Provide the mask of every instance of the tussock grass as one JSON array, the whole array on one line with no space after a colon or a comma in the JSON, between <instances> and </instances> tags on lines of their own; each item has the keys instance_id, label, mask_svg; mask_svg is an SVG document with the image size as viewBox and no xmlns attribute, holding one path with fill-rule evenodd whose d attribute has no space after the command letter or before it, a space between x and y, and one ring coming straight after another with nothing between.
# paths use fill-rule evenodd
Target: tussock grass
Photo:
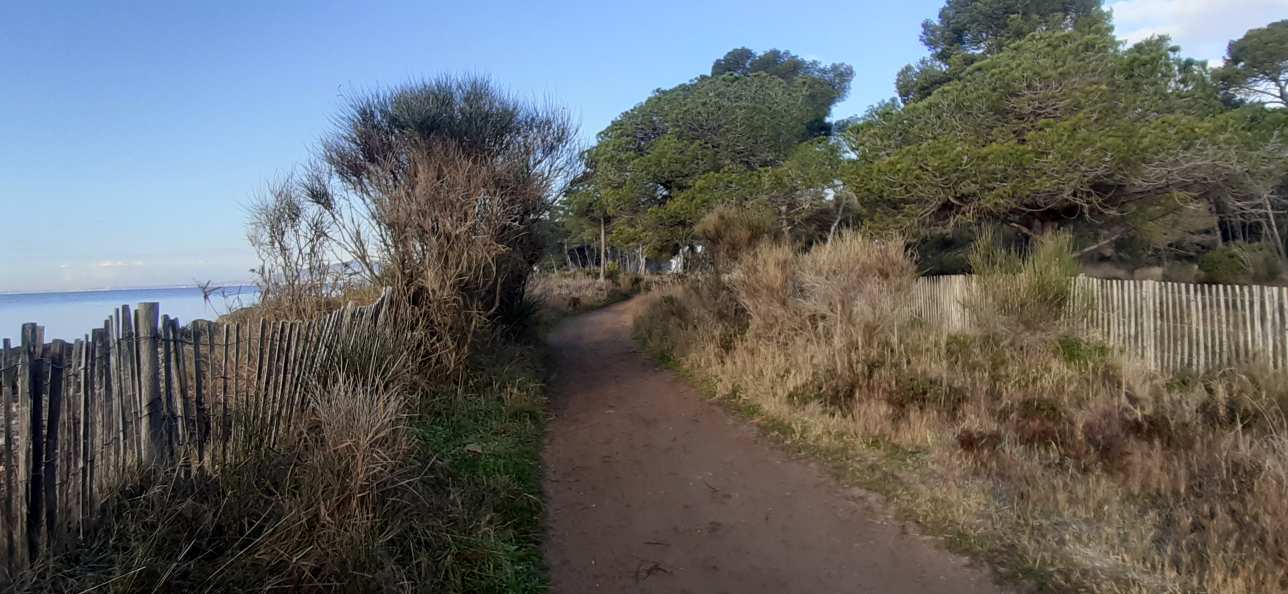
<instances>
[{"instance_id":1,"label":"tussock grass","mask_svg":"<svg viewBox=\"0 0 1288 594\"><path fill-rule=\"evenodd\" d=\"M801 254L777 245L762 246L747 256L722 280L709 278L657 294L636 323L637 336L648 349L675 362L720 398L749 414L791 446L822 458L842 477L885 494L900 513L921 522L955 548L990 559L1001 572L1048 591L1253 593L1288 589L1288 455L1288 377L1258 369L1234 369L1194 376L1167 376L1144 368L1073 332L1066 296L1054 289L1066 271L1062 238L1047 239L1026 254L991 253L1006 265L980 268L984 293L969 307L982 322L969 332L951 335L914 317L907 306L916 268L900 242L848 235Z\"/></svg>"}]
</instances>

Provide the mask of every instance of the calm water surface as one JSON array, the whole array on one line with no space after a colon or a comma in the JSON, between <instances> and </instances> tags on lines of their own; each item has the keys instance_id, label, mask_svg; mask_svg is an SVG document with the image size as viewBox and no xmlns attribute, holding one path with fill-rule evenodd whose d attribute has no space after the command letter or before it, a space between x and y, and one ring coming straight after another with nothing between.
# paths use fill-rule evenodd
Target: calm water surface
<instances>
[{"instance_id":1,"label":"calm water surface","mask_svg":"<svg viewBox=\"0 0 1288 594\"><path fill-rule=\"evenodd\" d=\"M93 328L101 327L114 310L122 305L129 305L133 310L141 302L159 302L161 314L179 318L182 324L194 319L213 319L233 309L255 303L258 297L257 288L250 286L225 287L206 299L201 289L195 287L11 294L0 294L0 338L10 338L17 342L22 323L35 322L45 326L45 340L58 339L71 340L82 337Z\"/></svg>"}]
</instances>

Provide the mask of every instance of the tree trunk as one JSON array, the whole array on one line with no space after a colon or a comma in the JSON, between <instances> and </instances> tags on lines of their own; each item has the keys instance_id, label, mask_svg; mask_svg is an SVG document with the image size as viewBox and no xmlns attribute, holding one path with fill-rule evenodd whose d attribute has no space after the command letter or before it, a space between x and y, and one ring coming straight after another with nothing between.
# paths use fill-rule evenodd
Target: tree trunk
<instances>
[{"instance_id":1,"label":"tree trunk","mask_svg":"<svg viewBox=\"0 0 1288 594\"><path fill-rule=\"evenodd\" d=\"M1269 193L1263 193L1262 197L1268 221L1268 224L1265 225L1271 232L1277 253L1281 259L1285 259L1285 247L1278 229L1277 222L1275 219L1273 209L1269 200Z\"/></svg>"},{"instance_id":2,"label":"tree trunk","mask_svg":"<svg viewBox=\"0 0 1288 594\"><path fill-rule=\"evenodd\" d=\"M600 224L600 261L599 280L601 281L605 280L606 264L606 242L605 221L601 216Z\"/></svg>"},{"instance_id":3,"label":"tree trunk","mask_svg":"<svg viewBox=\"0 0 1288 594\"><path fill-rule=\"evenodd\" d=\"M829 230L827 242L831 243L835 236L840 223L842 221L844 214L844 202L841 202L839 197L833 198L838 201L838 206L836 210L836 214Z\"/></svg>"}]
</instances>

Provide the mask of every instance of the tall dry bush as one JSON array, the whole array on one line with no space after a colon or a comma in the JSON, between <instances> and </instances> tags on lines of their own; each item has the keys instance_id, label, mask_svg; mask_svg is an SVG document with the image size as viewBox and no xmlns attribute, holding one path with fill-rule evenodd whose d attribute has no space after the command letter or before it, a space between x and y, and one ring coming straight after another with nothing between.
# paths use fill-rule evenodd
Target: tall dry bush
<instances>
[{"instance_id":1,"label":"tall dry bush","mask_svg":"<svg viewBox=\"0 0 1288 594\"><path fill-rule=\"evenodd\" d=\"M1284 458L1288 424L1288 375L1253 368L1168 376L1119 358L1111 349L1075 332L1078 312L1069 308L1068 242L1058 237L1039 242L1028 252L982 251L975 260L984 277L967 306L977 325L956 333L916 317L906 290L915 282L912 265L901 245L849 236L802 253L764 245L742 260L727 284L727 295L751 320L739 325L701 291L683 288L658 295L637 321L636 332L650 350L670 356L713 386L717 393L758 412L788 440L825 453L843 475L884 493L900 508L967 550L989 557L1005 573L1021 576L1051 591L1248 593L1288 591L1288 539L1283 538L1288 509L1288 458Z\"/></svg>"},{"instance_id":2,"label":"tall dry bush","mask_svg":"<svg viewBox=\"0 0 1288 594\"><path fill-rule=\"evenodd\" d=\"M442 77L356 98L338 119L338 130L323 141L320 159L310 176L309 195L328 215L337 231L333 241L364 270L371 282L396 287L416 304L426 291L446 290L425 286L441 280L472 291L467 309L480 308L488 316L509 316L521 311L527 277L542 252L535 226L577 168L576 128L565 110L521 101L482 77ZM462 243L473 233L486 237L484 245ZM454 250L478 250L461 256L465 262L452 261Z\"/></svg>"},{"instance_id":3,"label":"tall dry bush","mask_svg":"<svg viewBox=\"0 0 1288 594\"><path fill-rule=\"evenodd\" d=\"M531 311L524 305L528 276L542 253L537 224L577 166L574 126L564 109L524 102L480 77L444 77L356 97L336 120L337 130L323 139L317 160L301 174L273 186L252 210L252 237L263 262L264 309L307 310L352 285L388 287L430 322L436 352L450 374L461 372L475 345L493 325L515 323Z\"/></svg>"},{"instance_id":4,"label":"tall dry bush","mask_svg":"<svg viewBox=\"0 0 1288 594\"><path fill-rule=\"evenodd\" d=\"M702 238L718 271L728 271L735 262L771 237L776 231L777 222L772 212L755 204L737 206L722 204L713 209L698 222L694 230L698 237Z\"/></svg>"},{"instance_id":5,"label":"tall dry bush","mask_svg":"<svg viewBox=\"0 0 1288 594\"><path fill-rule=\"evenodd\" d=\"M325 214L312 206L301 192L299 181L293 175L269 183L249 207L248 239L259 256L259 265L255 270L260 296L261 312L271 314L264 316L279 319L303 319L327 310L329 306L348 284L343 269L332 265L329 238L331 227Z\"/></svg>"}]
</instances>

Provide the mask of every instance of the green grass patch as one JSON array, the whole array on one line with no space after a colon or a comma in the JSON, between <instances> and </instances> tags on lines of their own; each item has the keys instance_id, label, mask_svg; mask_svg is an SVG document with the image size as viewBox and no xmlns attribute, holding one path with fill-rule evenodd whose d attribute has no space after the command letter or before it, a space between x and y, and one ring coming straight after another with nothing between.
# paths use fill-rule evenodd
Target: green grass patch
<instances>
[{"instance_id":1,"label":"green grass patch","mask_svg":"<svg viewBox=\"0 0 1288 594\"><path fill-rule=\"evenodd\" d=\"M548 583L540 552L543 510L540 463L545 407L540 360L535 346L506 347L480 366L472 379L457 391L429 398L414 431L427 466L427 481L435 487L435 503L444 512L443 545L436 552L443 575L439 590L463 592L531 593L547 591Z\"/></svg>"}]
</instances>

